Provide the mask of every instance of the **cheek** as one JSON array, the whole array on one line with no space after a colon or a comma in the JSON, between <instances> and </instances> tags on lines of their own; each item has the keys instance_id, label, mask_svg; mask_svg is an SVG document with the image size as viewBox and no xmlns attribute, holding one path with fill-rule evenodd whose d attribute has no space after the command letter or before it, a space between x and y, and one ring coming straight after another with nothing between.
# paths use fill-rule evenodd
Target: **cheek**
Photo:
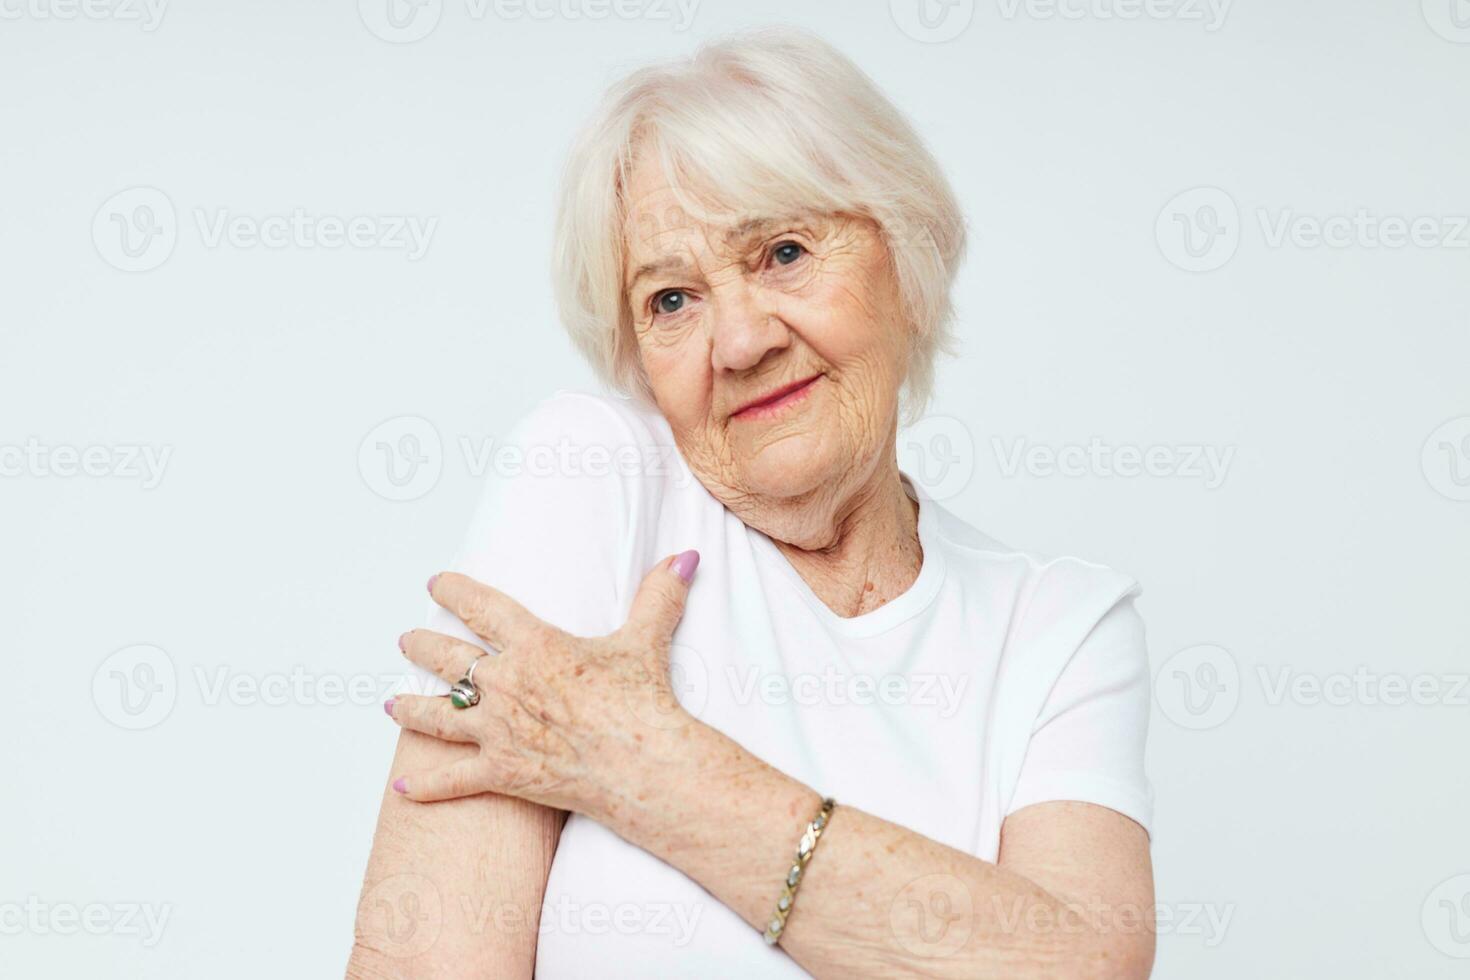
<instances>
[{"instance_id":1,"label":"cheek","mask_svg":"<svg viewBox=\"0 0 1470 980\"><path fill-rule=\"evenodd\" d=\"M806 339L824 359L841 369L864 372L901 370L907 342L895 302L880 288L882 284L866 280L861 276L841 275L822 283L803 298L800 322L807 323Z\"/></svg>"},{"instance_id":2,"label":"cheek","mask_svg":"<svg viewBox=\"0 0 1470 980\"><path fill-rule=\"evenodd\" d=\"M639 339L640 357L657 405L676 431L698 431L707 419L710 405L710 360L695 328L682 332L680 336L657 342L645 337Z\"/></svg>"}]
</instances>

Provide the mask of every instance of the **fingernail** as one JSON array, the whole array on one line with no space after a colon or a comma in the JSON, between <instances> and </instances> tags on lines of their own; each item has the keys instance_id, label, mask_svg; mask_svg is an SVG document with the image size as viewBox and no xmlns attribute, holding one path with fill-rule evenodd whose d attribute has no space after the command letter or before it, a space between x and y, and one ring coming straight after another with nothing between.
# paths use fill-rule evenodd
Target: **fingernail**
<instances>
[{"instance_id":1,"label":"fingernail","mask_svg":"<svg viewBox=\"0 0 1470 980\"><path fill-rule=\"evenodd\" d=\"M671 564L671 568L681 579L687 585L691 580L699 564L700 556L697 550L687 550L676 557Z\"/></svg>"},{"instance_id":2,"label":"fingernail","mask_svg":"<svg viewBox=\"0 0 1470 980\"><path fill-rule=\"evenodd\" d=\"M383 706L386 714L391 717L392 717L394 707L396 702L396 698L390 698L384 702Z\"/></svg>"},{"instance_id":3,"label":"fingernail","mask_svg":"<svg viewBox=\"0 0 1470 980\"><path fill-rule=\"evenodd\" d=\"M393 790L400 794L405 794L407 791L406 777L399 777L393 781L392 786Z\"/></svg>"},{"instance_id":4,"label":"fingernail","mask_svg":"<svg viewBox=\"0 0 1470 980\"><path fill-rule=\"evenodd\" d=\"M398 639L398 646L401 652L406 653L406 642L410 632L403 632Z\"/></svg>"},{"instance_id":5,"label":"fingernail","mask_svg":"<svg viewBox=\"0 0 1470 980\"><path fill-rule=\"evenodd\" d=\"M433 588L436 581L439 576L436 574L431 576L427 584L427 588L430 594L432 594Z\"/></svg>"}]
</instances>

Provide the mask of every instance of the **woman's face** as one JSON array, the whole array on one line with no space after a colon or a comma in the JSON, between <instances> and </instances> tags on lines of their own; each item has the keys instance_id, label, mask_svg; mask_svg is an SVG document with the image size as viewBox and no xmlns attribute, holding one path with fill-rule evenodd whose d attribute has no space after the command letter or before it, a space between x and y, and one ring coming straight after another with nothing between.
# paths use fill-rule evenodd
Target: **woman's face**
<instances>
[{"instance_id":1,"label":"woman's face","mask_svg":"<svg viewBox=\"0 0 1470 980\"><path fill-rule=\"evenodd\" d=\"M840 511L843 498L865 482L885 450L891 455L909 341L886 248L873 221L853 217L815 214L686 215L657 164L639 163L628 186L624 283L641 359L657 403L695 475L721 501L739 513L827 500Z\"/></svg>"}]
</instances>

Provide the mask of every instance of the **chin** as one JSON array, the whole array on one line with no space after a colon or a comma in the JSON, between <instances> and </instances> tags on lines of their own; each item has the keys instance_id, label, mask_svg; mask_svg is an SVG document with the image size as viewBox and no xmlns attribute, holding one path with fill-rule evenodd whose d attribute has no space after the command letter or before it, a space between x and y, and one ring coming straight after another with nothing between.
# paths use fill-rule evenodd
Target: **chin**
<instances>
[{"instance_id":1,"label":"chin","mask_svg":"<svg viewBox=\"0 0 1470 980\"><path fill-rule=\"evenodd\" d=\"M844 464L838 441L815 432L785 436L758 449L743 468L746 487L750 492L776 498L800 497L823 487L842 481L845 467L851 463Z\"/></svg>"}]
</instances>

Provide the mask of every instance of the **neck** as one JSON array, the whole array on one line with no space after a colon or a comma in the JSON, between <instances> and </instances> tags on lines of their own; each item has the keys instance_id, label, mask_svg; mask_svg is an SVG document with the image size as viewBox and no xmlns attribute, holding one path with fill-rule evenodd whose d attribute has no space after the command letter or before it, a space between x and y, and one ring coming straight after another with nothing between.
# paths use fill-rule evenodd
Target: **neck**
<instances>
[{"instance_id":1,"label":"neck","mask_svg":"<svg viewBox=\"0 0 1470 980\"><path fill-rule=\"evenodd\" d=\"M865 480L826 507L809 507L801 534L772 539L788 561L821 600L839 616L850 617L872 611L905 592L916 580L924 558L918 535L918 505L903 488L895 454L891 445Z\"/></svg>"}]
</instances>

